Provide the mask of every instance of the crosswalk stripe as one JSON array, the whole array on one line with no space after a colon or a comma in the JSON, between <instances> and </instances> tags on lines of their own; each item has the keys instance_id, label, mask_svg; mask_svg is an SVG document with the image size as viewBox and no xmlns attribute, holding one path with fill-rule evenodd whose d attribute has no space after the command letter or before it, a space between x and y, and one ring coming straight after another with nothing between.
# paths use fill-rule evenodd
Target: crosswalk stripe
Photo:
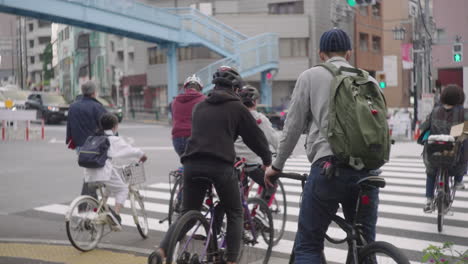
<instances>
[{"instance_id":1,"label":"crosswalk stripe","mask_svg":"<svg viewBox=\"0 0 468 264\"><path fill-rule=\"evenodd\" d=\"M437 213L427 214L423 212L422 207L426 200L425 195L425 187L426 177L424 163L420 157L393 158L381 168L384 172L380 175L385 178L387 185L380 192L379 214L377 225L377 239L391 243L400 248L413 258L419 258L421 253L429 244L442 246L442 241L463 241L468 235L468 225L463 224L468 220L468 190L457 191L453 208L454 214L445 216L446 222L441 236L437 231L436 219ZM145 208L148 212L150 229L164 233L168 230L167 222L159 224L157 217L167 215L169 206L167 202L170 198L169 184L160 182L149 185L141 192L145 199ZM288 179L281 179L285 187L288 204L287 213L291 221L286 222L286 231L289 235L285 236L272 251L285 254L290 254L293 243L289 238L297 231L297 221L292 221L298 217L302 188L299 181ZM288 171L300 173L309 173L311 165L305 155L299 155L288 160L284 169ZM348 251L332 246L326 246L325 250L327 259L332 262L342 263L346 256ZM68 210L68 205L58 204L51 204L46 206L35 208L36 211L62 215ZM135 226L130 209L130 202L126 201L121 215L124 226ZM344 232L333 224L327 233L334 236ZM462 252L468 249L468 242L457 243L455 249ZM115 201L112 197L107 201L113 205ZM420 263L419 259L413 259L412 264ZM265 243L260 243L259 248L266 248ZM278 201L282 201L282 196L277 196ZM465 177L464 181L468 183L468 177Z\"/></svg>"},{"instance_id":2,"label":"crosswalk stripe","mask_svg":"<svg viewBox=\"0 0 468 264\"><path fill-rule=\"evenodd\" d=\"M419 251L428 246L426 243L430 243L434 245L442 245L439 242L425 241L414 239L403 239L400 237L393 237L395 236L377 234L378 238L408 250L412 250ZM55 204L35 208L39 211L62 215L65 215L68 209L68 205ZM344 250L327 247L325 250L327 259L338 262L342 261L346 255L346 251ZM274 248L275 252L285 253L287 254L291 252L293 241L284 239ZM168 224L166 223L160 224L156 219L148 218L149 226L150 229L162 232L166 232L168 228ZM121 214L122 220L122 225L135 227L134 221L132 216L127 214ZM287 222L286 230L290 232L297 232L297 223ZM332 233L336 234L342 232L340 229L330 226L328 234ZM466 250L465 247L456 246L455 249L460 250ZM398 240L398 243L392 242ZM265 248L265 244L261 247Z\"/></svg>"}]
</instances>

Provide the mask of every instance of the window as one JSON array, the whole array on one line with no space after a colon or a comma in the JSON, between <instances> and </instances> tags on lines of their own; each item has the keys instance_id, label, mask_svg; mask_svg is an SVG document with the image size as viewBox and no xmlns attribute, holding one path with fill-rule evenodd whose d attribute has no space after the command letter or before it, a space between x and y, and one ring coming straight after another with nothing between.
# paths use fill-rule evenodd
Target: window
<instances>
[{"instance_id":1,"label":"window","mask_svg":"<svg viewBox=\"0 0 468 264\"><path fill-rule=\"evenodd\" d=\"M32 32L34 29L34 25L35 24L32 23L28 24L29 30L29 32Z\"/></svg>"},{"instance_id":2,"label":"window","mask_svg":"<svg viewBox=\"0 0 468 264\"><path fill-rule=\"evenodd\" d=\"M39 54L39 61L42 62L43 62L44 58L44 54Z\"/></svg>"},{"instance_id":3,"label":"window","mask_svg":"<svg viewBox=\"0 0 468 264\"><path fill-rule=\"evenodd\" d=\"M270 14L303 14L304 12L304 5L303 1L293 1L295 2L290 2L274 3L268 4L269 15Z\"/></svg>"},{"instance_id":4,"label":"window","mask_svg":"<svg viewBox=\"0 0 468 264\"><path fill-rule=\"evenodd\" d=\"M151 65L156 64L157 58L156 60L157 47L152 47L147 49L148 53L148 63Z\"/></svg>"},{"instance_id":5,"label":"window","mask_svg":"<svg viewBox=\"0 0 468 264\"><path fill-rule=\"evenodd\" d=\"M436 34L437 34L436 38L438 42L441 42L446 40L446 33L445 29L437 29Z\"/></svg>"},{"instance_id":6,"label":"window","mask_svg":"<svg viewBox=\"0 0 468 264\"><path fill-rule=\"evenodd\" d=\"M280 41L279 45L280 57L307 57L308 55L308 39L306 38L281 38Z\"/></svg>"},{"instance_id":7,"label":"window","mask_svg":"<svg viewBox=\"0 0 468 264\"><path fill-rule=\"evenodd\" d=\"M69 27L67 26L64 30L64 37L63 35L64 39L65 40L69 39Z\"/></svg>"},{"instance_id":8,"label":"window","mask_svg":"<svg viewBox=\"0 0 468 264\"><path fill-rule=\"evenodd\" d=\"M63 41L63 31L60 31L58 35L58 37L59 41Z\"/></svg>"},{"instance_id":9,"label":"window","mask_svg":"<svg viewBox=\"0 0 468 264\"><path fill-rule=\"evenodd\" d=\"M45 44L47 44L51 42L51 37L47 36L48 37L39 37L39 43L40 45Z\"/></svg>"},{"instance_id":10,"label":"window","mask_svg":"<svg viewBox=\"0 0 468 264\"><path fill-rule=\"evenodd\" d=\"M130 60L133 61L134 59L134 52L129 52L128 55Z\"/></svg>"},{"instance_id":11,"label":"window","mask_svg":"<svg viewBox=\"0 0 468 264\"><path fill-rule=\"evenodd\" d=\"M368 7L366 6L359 6L359 12L361 16L368 16Z\"/></svg>"},{"instance_id":12,"label":"window","mask_svg":"<svg viewBox=\"0 0 468 264\"><path fill-rule=\"evenodd\" d=\"M38 27L41 28L45 27L49 27L51 26L51 22L42 20L39 20L38 23Z\"/></svg>"},{"instance_id":13,"label":"window","mask_svg":"<svg viewBox=\"0 0 468 264\"><path fill-rule=\"evenodd\" d=\"M115 50L115 45L113 41L110 41L111 51L112 52L116 51Z\"/></svg>"},{"instance_id":14,"label":"window","mask_svg":"<svg viewBox=\"0 0 468 264\"><path fill-rule=\"evenodd\" d=\"M381 37L375 36L373 36L372 39L372 43L373 51L376 52L381 52Z\"/></svg>"},{"instance_id":15,"label":"window","mask_svg":"<svg viewBox=\"0 0 468 264\"><path fill-rule=\"evenodd\" d=\"M29 40L29 48L33 48L34 46L34 40Z\"/></svg>"},{"instance_id":16,"label":"window","mask_svg":"<svg viewBox=\"0 0 468 264\"><path fill-rule=\"evenodd\" d=\"M359 33L359 42L360 50L365 51L369 50L368 49L368 47L369 35L365 33Z\"/></svg>"},{"instance_id":17,"label":"window","mask_svg":"<svg viewBox=\"0 0 468 264\"><path fill-rule=\"evenodd\" d=\"M378 1L376 4L372 6L372 13L374 17L375 18L376 18L380 19L381 15L381 5Z\"/></svg>"},{"instance_id":18,"label":"window","mask_svg":"<svg viewBox=\"0 0 468 264\"><path fill-rule=\"evenodd\" d=\"M35 63L35 58L36 57L32 56L30 58L30 63L33 64Z\"/></svg>"},{"instance_id":19,"label":"window","mask_svg":"<svg viewBox=\"0 0 468 264\"><path fill-rule=\"evenodd\" d=\"M123 51L119 51L118 50L117 55L118 60L123 61L124 59L124 52Z\"/></svg>"}]
</instances>

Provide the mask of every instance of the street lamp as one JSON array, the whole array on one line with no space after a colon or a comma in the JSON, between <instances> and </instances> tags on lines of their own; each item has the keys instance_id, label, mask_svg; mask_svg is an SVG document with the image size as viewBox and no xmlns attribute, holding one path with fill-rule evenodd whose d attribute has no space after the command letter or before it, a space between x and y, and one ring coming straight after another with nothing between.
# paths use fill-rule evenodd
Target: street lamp
<instances>
[{"instance_id":1,"label":"street lamp","mask_svg":"<svg viewBox=\"0 0 468 264\"><path fill-rule=\"evenodd\" d=\"M403 40L405 39L406 29L404 27L400 26L394 26L396 27L392 30L394 35L394 40Z\"/></svg>"}]
</instances>

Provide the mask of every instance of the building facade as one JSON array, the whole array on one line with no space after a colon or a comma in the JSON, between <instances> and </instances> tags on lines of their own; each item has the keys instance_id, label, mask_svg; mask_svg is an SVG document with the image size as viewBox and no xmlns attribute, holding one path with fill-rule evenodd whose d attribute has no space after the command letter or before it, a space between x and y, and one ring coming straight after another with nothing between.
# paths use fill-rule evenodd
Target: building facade
<instances>
[{"instance_id":1,"label":"building facade","mask_svg":"<svg viewBox=\"0 0 468 264\"><path fill-rule=\"evenodd\" d=\"M376 72L383 72L383 18L382 20L383 12L383 1L377 1L376 5L368 6L363 6L355 8L355 29L354 46L355 66L363 69L369 72L372 76L376 77Z\"/></svg>"},{"instance_id":2,"label":"building facade","mask_svg":"<svg viewBox=\"0 0 468 264\"><path fill-rule=\"evenodd\" d=\"M386 77L387 87L383 90L385 94L388 106L394 108L411 107L412 85L412 43L414 12L415 4L407 0L385 1L385 9L383 9L384 30L383 35L383 52L384 58L387 62L384 72ZM395 39L394 29L402 29L405 31L404 38L400 40Z\"/></svg>"},{"instance_id":3,"label":"building facade","mask_svg":"<svg viewBox=\"0 0 468 264\"><path fill-rule=\"evenodd\" d=\"M436 86L444 86L448 84L456 84L464 88L465 94L468 94L468 55L468 31L465 26L468 24L468 6L464 0L453 0L449 1L437 0L433 0L433 14L436 30L432 47L432 54L434 71L433 78L436 82ZM453 48L455 43L461 44L462 48L462 57L460 62L455 62ZM465 101L465 107L468 106L466 99Z\"/></svg>"},{"instance_id":4,"label":"building facade","mask_svg":"<svg viewBox=\"0 0 468 264\"><path fill-rule=\"evenodd\" d=\"M25 86L22 88L41 90L44 88L43 79L43 53L49 43L51 43L51 23L47 21L21 17L19 20L19 25L21 33L20 41L23 45L22 54L23 54L22 59L25 66L26 79Z\"/></svg>"},{"instance_id":5,"label":"building facade","mask_svg":"<svg viewBox=\"0 0 468 264\"><path fill-rule=\"evenodd\" d=\"M16 83L16 76L15 72L17 64L17 56L18 52L17 47L17 37L16 22L16 18L17 17L5 14L0 14L0 85L11 84Z\"/></svg>"},{"instance_id":6,"label":"building facade","mask_svg":"<svg viewBox=\"0 0 468 264\"><path fill-rule=\"evenodd\" d=\"M353 15L345 1L333 0L329 1L315 0L292 1L260 0L256 1L242 0L199 2L195 4L191 1L181 0L177 1L169 0L142 0L144 3L161 7L174 7L176 2L178 7L194 7L205 13L214 17L229 26L248 36L252 36L267 32L278 33L280 38L279 47L280 57L278 73L273 76L272 90L273 94L272 105L278 111L287 107L298 76L305 70L319 63L318 46L321 34L335 26L344 29L353 37ZM181 85L184 79L210 63L220 59L219 55L203 47L180 47L178 50L179 56L178 72L179 71L178 81ZM146 49L148 58L147 79L147 87L160 97L166 95L166 77L165 50L153 45ZM246 78L253 85L260 88L260 75ZM160 101L162 105L165 101Z\"/></svg>"}]
</instances>

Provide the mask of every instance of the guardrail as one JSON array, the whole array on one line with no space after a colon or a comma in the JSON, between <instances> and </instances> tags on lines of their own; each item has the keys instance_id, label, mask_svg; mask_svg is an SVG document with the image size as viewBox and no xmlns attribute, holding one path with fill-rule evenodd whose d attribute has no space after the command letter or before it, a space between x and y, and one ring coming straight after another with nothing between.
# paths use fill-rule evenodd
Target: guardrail
<instances>
[{"instance_id":1,"label":"guardrail","mask_svg":"<svg viewBox=\"0 0 468 264\"><path fill-rule=\"evenodd\" d=\"M234 67L238 70L242 77L246 77L267 69L268 68L276 68L279 60L278 39L278 35L273 33L266 33L242 41L237 44L236 55L215 62L203 68L196 73L201 79L205 85L203 90L205 92L213 88L213 84L211 84L212 76L219 67L225 65Z\"/></svg>"}]
</instances>

